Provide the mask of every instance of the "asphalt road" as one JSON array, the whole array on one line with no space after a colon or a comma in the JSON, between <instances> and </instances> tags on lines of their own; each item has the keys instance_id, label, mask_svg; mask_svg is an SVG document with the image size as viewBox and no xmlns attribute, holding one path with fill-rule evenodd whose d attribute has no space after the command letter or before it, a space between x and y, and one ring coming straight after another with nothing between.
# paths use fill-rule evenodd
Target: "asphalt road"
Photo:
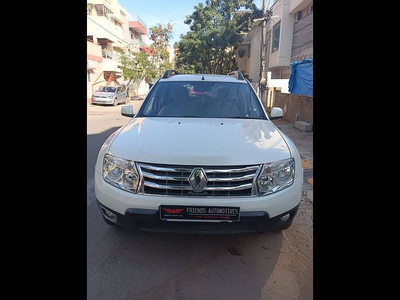
<instances>
[{"instance_id":1,"label":"asphalt road","mask_svg":"<svg viewBox=\"0 0 400 300\"><path fill-rule=\"evenodd\" d=\"M305 133L294 129L292 124L281 121L275 122L297 145L304 160L305 171L304 196L298 213L291 227L280 233L229 235L207 235L134 232L109 226L104 222L96 205L93 186L95 161L101 145L109 135L129 120L120 114L122 105L115 107L89 105L88 109L87 126L87 267L87 300L120 299L168 299L189 300L204 299L244 299L248 300L269 299L280 300L292 299L309 300L313 299L312 262L313 243L312 206L312 195L312 132ZM136 101L129 102L136 111L143 101Z\"/></svg>"}]
</instances>

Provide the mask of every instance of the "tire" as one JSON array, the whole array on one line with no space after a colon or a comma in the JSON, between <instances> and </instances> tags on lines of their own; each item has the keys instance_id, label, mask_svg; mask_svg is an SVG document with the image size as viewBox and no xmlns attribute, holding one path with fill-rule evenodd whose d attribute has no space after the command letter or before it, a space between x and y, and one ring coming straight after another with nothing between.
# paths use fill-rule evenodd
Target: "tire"
<instances>
[{"instance_id":1,"label":"tire","mask_svg":"<svg viewBox=\"0 0 400 300\"><path fill-rule=\"evenodd\" d=\"M117 106L118 105L117 98L115 98L113 104L113 106Z\"/></svg>"}]
</instances>

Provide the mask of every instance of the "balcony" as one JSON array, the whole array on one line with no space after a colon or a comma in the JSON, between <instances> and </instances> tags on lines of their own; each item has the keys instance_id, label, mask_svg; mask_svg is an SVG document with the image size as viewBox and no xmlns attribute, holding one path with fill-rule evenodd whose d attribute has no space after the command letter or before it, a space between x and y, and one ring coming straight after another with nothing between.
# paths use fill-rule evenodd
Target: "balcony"
<instances>
[{"instance_id":1,"label":"balcony","mask_svg":"<svg viewBox=\"0 0 400 300\"><path fill-rule=\"evenodd\" d=\"M136 44L140 46L147 46L147 44L139 38L133 34L131 32L130 37L130 42Z\"/></svg>"},{"instance_id":2,"label":"balcony","mask_svg":"<svg viewBox=\"0 0 400 300\"><path fill-rule=\"evenodd\" d=\"M121 54L105 50L102 50L102 57L104 58L103 63L103 68L105 72L121 72L121 71L118 67Z\"/></svg>"},{"instance_id":3,"label":"balcony","mask_svg":"<svg viewBox=\"0 0 400 300\"><path fill-rule=\"evenodd\" d=\"M108 59L115 60L113 61L119 62L121 55L118 53L113 52L105 50L102 50L102 57Z\"/></svg>"},{"instance_id":4,"label":"balcony","mask_svg":"<svg viewBox=\"0 0 400 300\"><path fill-rule=\"evenodd\" d=\"M129 28L131 28L138 33L142 35L146 35L147 33L147 27L145 23L142 19L137 16L132 17L133 20L131 21L129 21Z\"/></svg>"}]
</instances>

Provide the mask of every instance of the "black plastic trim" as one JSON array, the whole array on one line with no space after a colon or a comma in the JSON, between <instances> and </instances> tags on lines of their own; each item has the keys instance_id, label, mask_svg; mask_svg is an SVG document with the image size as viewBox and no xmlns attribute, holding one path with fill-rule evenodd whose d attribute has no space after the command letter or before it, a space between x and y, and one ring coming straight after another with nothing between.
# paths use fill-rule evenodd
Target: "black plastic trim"
<instances>
[{"instance_id":1,"label":"black plastic trim","mask_svg":"<svg viewBox=\"0 0 400 300\"><path fill-rule=\"evenodd\" d=\"M144 209L130 208L126 210L125 215L116 212L103 205L97 199L98 205L112 212L117 215L117 224L133 230L157 232L193 233L210 234L232 234L256 232L266 232L278 230L289 227L297 213L300 204L290 210L272 218L264 211L253 211L241 212L240 221L229 223L225 222L217 223L193 222L175 222L161 221L159 217L159 211L154 209ZM290 218L285 221L279 219L286 214L291 214Z\"/></svg>"},{"instance_id":2,"label":"black plastic trim","mask_svg":"<svg viewBox=\"0 0 400 300\"><path fill-rule=\"evenodd\" d=\"M165 73L164 73L162 78L165 79L166 79L172 76L172 75L176 75L180 74L180 73L174 70L166 70Z\"/></svg>"}]
</instances>

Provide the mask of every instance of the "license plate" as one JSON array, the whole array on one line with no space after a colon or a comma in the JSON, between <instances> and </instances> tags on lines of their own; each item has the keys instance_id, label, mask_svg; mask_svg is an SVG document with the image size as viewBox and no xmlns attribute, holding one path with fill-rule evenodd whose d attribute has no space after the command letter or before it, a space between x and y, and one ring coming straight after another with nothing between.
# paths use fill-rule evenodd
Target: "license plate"
<instances>
[{"instance_id":1,"label":"license plate","mask_svg":"<svg viewBox=\"0 0 400 300\"><path fill-rule=\"evenodd\" d=\"M219 222L224 221L239 221L240 217L240 207L231 207L209 206L184 206L162 205L159 207L160 215L160 219L170 221L180 221L184 220L191 221L197 221L210 222L215 221Z\"/></svg>"}]
</instances>

